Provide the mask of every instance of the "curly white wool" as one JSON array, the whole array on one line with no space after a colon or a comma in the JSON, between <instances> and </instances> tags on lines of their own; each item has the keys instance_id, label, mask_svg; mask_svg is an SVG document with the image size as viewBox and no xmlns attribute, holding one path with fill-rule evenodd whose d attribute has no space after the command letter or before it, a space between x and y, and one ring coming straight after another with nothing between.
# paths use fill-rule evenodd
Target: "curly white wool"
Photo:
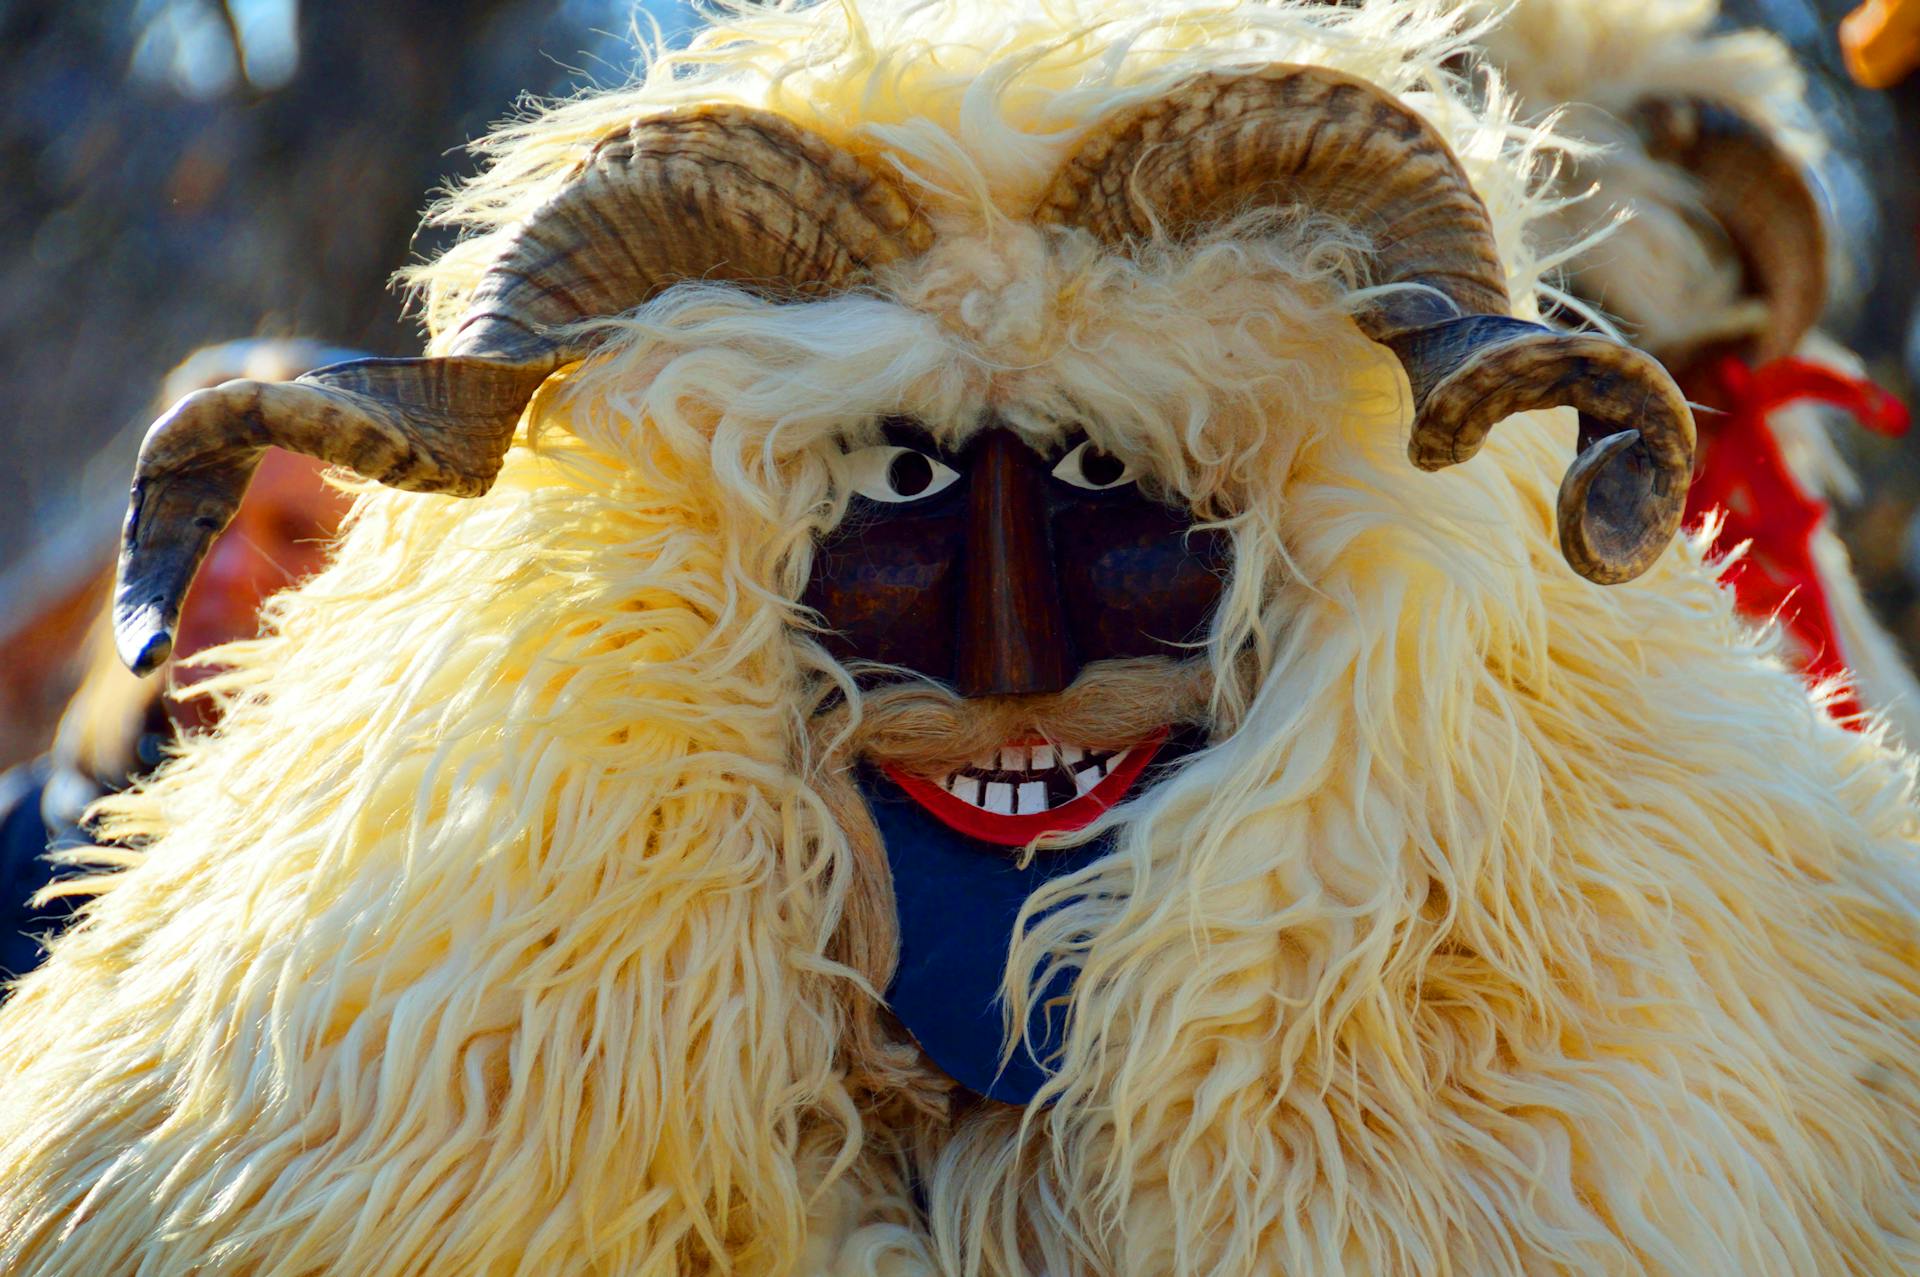
<instances>
[{"instance_id":1,"label":"curly white wool","mask_svg":"<svg viewBox=\"0 0 1920 1277\"><path fill-rule=\"evenodd\" d=\"M110 813L152 845L0 1015L0 1266L12 1274L511 1273L1832 1272L1920 1263L1920 890L1906 759L1828 722L1683 546L1634 584L1602 590L1571 575L1553 543L1552 498L1574 434L1562 412L1511 419L1473 462L1433 476L1407 464L1405 381L1343 316L1364 245L1284 218L1121 262L1020 224L1026 206L1083 124L1202 67L1281 60L1327 63L1399 91L1447 132L1487 199L1521 306L1535 296L1530 165L1544 139L1469 103L1442 65L1462 37L1448 5L1283 6L1187 2L853 0L817 9L741 10L638 88L565 105L502 136L493 169L450 209L479 235L421 274L443 330L489 251L487 235L542 198L584 148L636 111L713 96L769 105L909 174L941 222L943 246L863 294L785 307L718 287L686 286L611 324L607 354L541 394L495 491L479 502L366 491L333 568L275 605L273 634L229 651L227 725ZM949 1127L850 1085L849 1026L870 991L831 956L860 872L809 746L809 711L845 676L794 624L814 534L838 517L829 456L901 408L956 438L991 404L1038 438L1075 419L1230 529L1237 563L1210 641L1219 743L1123 811L1117 851L1038 902L1009 976L1013 1013L1049 962L1080 965L1075 1027L1050 1109L967 1112Z\"/></svg>"}]
</instances>

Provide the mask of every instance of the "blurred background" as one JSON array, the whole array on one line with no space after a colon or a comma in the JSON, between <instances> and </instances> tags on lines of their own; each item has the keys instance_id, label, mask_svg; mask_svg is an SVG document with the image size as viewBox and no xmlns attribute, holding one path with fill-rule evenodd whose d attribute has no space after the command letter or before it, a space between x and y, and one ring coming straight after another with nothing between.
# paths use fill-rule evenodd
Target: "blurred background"
<instances>
[{"instance_id":1,"label":"blurred background","mask_svg":"<svg viewBox=\"0 0 1920 1277\"><path fill-rule=\"evenodd\" d=\"M444 246L419 216L436 191L474 170L464 146L514 111L517 101L624 82L635 69L635 35L684 41L698 17L676 0L0 0L0 399L7 465L0 466L0 628L9 656L0 678L0 767L43 746L42 727L72 689L73 656L98 605L136 449L163 374L199 346L243 336L299 336L377 354L417 354L423 333L387 284L395 270ZM1828 328L1866 356L1877 379L1912 402L1920 366L1920 78L1886 94L1855 89L1842 74L1834 31L1850 0L1726 0L1730 23L1770 27L1792 42L1816 83L1816 112L1836 144L1822 175L1840 224L1847 275ZM1920 438L1881 440L1848 427L1844 434L1867 486L1864 499L1841 518L1872 603L1911 652L1920 653Z\"/></svg>"}]
</instances>

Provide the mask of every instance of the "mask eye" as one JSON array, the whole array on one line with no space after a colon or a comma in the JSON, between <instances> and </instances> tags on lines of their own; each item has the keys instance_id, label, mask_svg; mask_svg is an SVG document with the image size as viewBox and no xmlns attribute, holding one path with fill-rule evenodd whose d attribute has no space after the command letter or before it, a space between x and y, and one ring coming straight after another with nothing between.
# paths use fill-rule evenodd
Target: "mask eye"
<instances>
[{"instance_id":1,"label":"mask eye","mask_svg":"<svg viewBox=\"0 0 1920 1277\"><path fill-rule=\"evenodd\" d=\"M1054 477L1073 486L1090 490L1109 490L1133 482L1137 476L1133 468L1123 460L1099 449L1089 440L1084 440L1062 457L1051 472Z\"/></svg>"},{"instance_id":2,"label":"mask eye","mask_svg":"<svg viewBox=\"0 0 1920 1277\"><path fill-rule=\"evenodd\" d=\"M894 504L914 502L930 497L952 485L960 477L959 473L930 453L913 448L894 445L878 445L851 452L846 459L850 486L854 492L873 501Z\"/></svg>"}]
</instances>

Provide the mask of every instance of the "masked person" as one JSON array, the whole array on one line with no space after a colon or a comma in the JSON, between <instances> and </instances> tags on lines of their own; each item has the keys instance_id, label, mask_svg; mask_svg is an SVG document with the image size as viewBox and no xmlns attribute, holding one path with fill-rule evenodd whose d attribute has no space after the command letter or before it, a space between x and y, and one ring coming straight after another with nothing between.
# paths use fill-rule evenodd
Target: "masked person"
<instances>
[{"instance_id":1,"label":"masked person","mask_svg":"<svg viewBox=\"0 0 1920 1277\"><path fill-rule=\"evenodd\" d=\"M1897 643L1873 617L1833 523L1829 503L1857 498L1860 486L1844 460L1834 417L1891 435L1908 428L1906 407L1866 377L1860 360L1816 327L1828 300L1831 229L1812 164L1826 143L1812 126L1803 77L1784 41L1766 31L1727 29L1713 0L1625 6L1599 0L1524 0L1483 7L1495 24L1486 41L1504 82L1518 94L1525 117L1557 113L1558 127L1588 146L1557 173L1555 229L1569 244L1613 220L1618 225L1570 259L1567 281L1573 307L1610 318L1669 366L1695 408L1701 432L1687 526L1715 529L1718 552L1729 555L1725 578L1756 625L1777 625L1810 679L1826 686L1835 715L1857 726L1885 720L1910 742L1920 738L1920 690Z\"/></svg>"},{"instance_id":2,"label":"masked person","mask_svg":"<svg viewBox=\"0 0 1920 1277\"><path fill-rule=\"evenodd\" d=\"M330 566L268 606L268 633L232 652L222 723L101 815L138 853L0 1013L0 1267L14 1274L606 1273L1108 1275L1896 1272L1920 1260L1920 887L1908 756L1835 722L1741 620L1681 524L1693 459L1690 409L1659 362L1618 340L1541 324L1538 161L1553 144L1451 69L1475 57L1454 7L1155 0L847 0L808 7L739 6L636 85L567 102L495 139L490 168L443 213L472 233L426 270L429 353L196 393L161 418L137 467L115 615L121 655L147 669L176 645L179 598L266 442L314 451L369 478Z\"/></svg>"}]
</instances>

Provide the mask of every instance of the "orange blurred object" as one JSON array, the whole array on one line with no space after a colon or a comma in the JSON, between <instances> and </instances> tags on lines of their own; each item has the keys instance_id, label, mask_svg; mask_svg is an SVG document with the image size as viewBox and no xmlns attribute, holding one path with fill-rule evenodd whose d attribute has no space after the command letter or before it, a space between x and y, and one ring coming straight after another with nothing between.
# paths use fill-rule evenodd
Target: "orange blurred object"
<instances>
[{"instance_id":1,"label":"orange blurred object","mask_svg":"<svg viewBox=\"0 0 1920 1277\"><path fill-rule=\"evenodd\" d=\"M1849 74L1861 86L1872 89L1890 89L1920 64L1920 0L1867 0L1841 21L1840 42Z\"/></svg>"}]
</instances>

